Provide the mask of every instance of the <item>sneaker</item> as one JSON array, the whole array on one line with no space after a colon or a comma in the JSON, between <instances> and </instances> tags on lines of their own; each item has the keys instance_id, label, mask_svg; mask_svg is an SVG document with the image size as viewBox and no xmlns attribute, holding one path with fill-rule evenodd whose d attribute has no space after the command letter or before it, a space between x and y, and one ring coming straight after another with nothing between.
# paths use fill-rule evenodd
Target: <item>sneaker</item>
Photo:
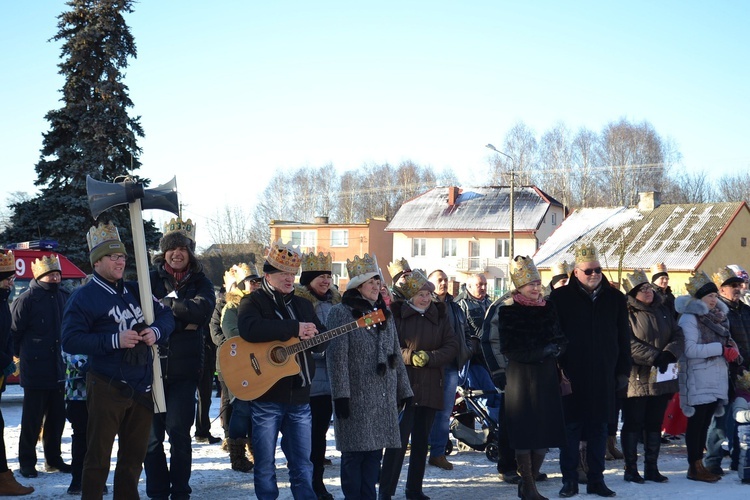
<instances>
[{"instance_id":1,"label":"sneaker","mask_svg":"<svg viewBox=\"0 0 750 500\"><path fill-rule=\"evenodd\" d=\"M453 470L453 464L448 461L444 455L437 456L431 456L428 461L429 464L435 466L444 470Z\"/></svg>"}]
</instances>

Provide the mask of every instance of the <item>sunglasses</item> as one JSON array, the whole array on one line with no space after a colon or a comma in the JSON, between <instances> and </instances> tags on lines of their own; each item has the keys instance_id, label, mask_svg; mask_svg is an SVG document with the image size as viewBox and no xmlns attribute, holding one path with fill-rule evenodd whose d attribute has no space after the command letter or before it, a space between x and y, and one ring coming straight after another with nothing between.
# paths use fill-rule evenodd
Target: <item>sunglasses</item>
<instances>
[{"instance_id":1,"label":"sunglasses","mask_svg":"<svg viewBox=\"0 0 750 500\"><path fill-rule=\"evenodd\" d=\"M600 267L595 267L597 268L587 269L578 269L582 272L587 276L590 276L595 273L597 274L601 274L602 272L602 268Z\"/></svg>"}]
</instances>

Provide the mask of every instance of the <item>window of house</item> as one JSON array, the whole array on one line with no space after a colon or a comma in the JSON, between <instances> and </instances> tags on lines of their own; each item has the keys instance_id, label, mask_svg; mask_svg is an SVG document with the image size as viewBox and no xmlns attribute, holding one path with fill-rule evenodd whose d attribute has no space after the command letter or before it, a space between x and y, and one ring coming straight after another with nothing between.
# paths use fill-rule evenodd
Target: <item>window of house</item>
<instances>
[{"instance_id":1,"label":"window of house","mask_svg":"<svg viewBox=\"0 0 750 500\"><path fill-rule=\"evenodd\" d=\"M551 216L551 223L552 225L556 225L557 224L557 220L556 213L552 213Z\"/></svg>"},{"instance_id":2,"label":"window of house","mask_svg":"<svg viewBox=\"0 0 750 500\"><path fill-rule=\"evenodd\" d=\"M496 239L496 253L495 258L505 258L509 257L510 249L510 239Z\"/></svg>"},{"instance_id":3,"label":"window of house","mask_svg":"<svg viewBox=\"0 0 750 500\"><path fill-rule=\"evenodd\" d=\"M338 286L340 279L348 279L348 274L345 262L332 262L332 273L333 283Z\"/></svg>"},{"instance_id":4,"label":"window of house","mask_svg":"<svg viewBox=\"0 0 750 500\"><path fill-rule=\"evenodd\" d=\"M442 257L455 257L457 254L457 239L443 239L443 248Z\"/></svg>"},{"instance_id":5,"label":"window of house","mask_svg":"<svg viewBox=\"0 0 750 500\"><path fill-rule=\"evenodd\" d=\"M331 247L344 247L348 246L348 230L331 230Z\"/></svg>"},{"instance_id":6,"label":"window of house","mask_svg":"<svg viewBox=\"0 0 750 500\"><path fill-rule=\"evenodd\" d=\"M307 247L312 247L316 246L316 231L310 231L291 231L291 242L293 245Z\"/></svg>"},{"instance_id":7,"label":"window of house","mask_svg":"<svg viewBox=\"0 0 750 500\"><path fill-rule=\"evenodd\" d=\"M420 256L426 256L426 238L413 238L412 255L413 257Z\"/></svg>"},{"instance_id":8,"label":"window of house","mask_svg":"<svg viewBox=\"0 0 750 500\"><path fill-rule=\"evenodd\" d=\"M495 298L499 297L503 294L509 291L509 286L508 279L504 277L499 278L495 278Z\"/></svg>"}]
</instances>

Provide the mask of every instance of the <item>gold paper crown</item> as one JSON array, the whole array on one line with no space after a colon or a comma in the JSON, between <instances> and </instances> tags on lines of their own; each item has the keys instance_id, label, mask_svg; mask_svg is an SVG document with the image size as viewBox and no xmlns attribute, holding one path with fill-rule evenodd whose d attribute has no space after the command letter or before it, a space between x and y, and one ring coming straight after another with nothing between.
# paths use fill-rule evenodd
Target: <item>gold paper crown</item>
<instances>
[{"instance_id":1,"label":"gold paper crown","mask_svg":"<svg viewBox=\"0 0 750 500\"><path fill-rule=\"evenodd\" d=\"M407 300L417 295L418 292L429 282L426 276L418 269L413 269L411 274L405 277L403 282L395 287Z\"/></svg>"},{"instance_id":2,"label":"gold paper crown","mask_svg":"<svg viewBox=\"0 0 750 500\"><path fill-rule=\"evenodd\" d=\"M184 221L179 217L175 218L172 218L169 222L165 224L164 229L164 234L170 233L175 231L180 232L194 242L196 241L195 236L195 226L190 218L186 221Z\"/></svg>"},{"instance_id":3,"label":"gold paper crown","mask_svg":"<svg viewBox=\"0 0 750 500\"><path fill-rule=\"evenodd\" d=\"M12 251L8 250L5 254L0 250L0 272L4 272L15 271L15 261L14 256Z\"/></svg>"},{"instance_id":4,"label":"gold paper crown","mask_svg":"<svg viewBox=\"0 0 750 500\"><path fill-rule=\"evenodd\" d=\"M663 263L656 264L651 267L651 274L654 275L660 273L667 273L668 271L666 265L662 262Z\"/></svg>"},{"instance_id":5,"label":"gold paper crown","mask_svg":"<svg viewBox=\"0 0 750 500\"><path fill-rule=\"evenodd\" d=\"M738 282L743 280L737 276L737 274L732 269L728 267L724 267L717 270L717 272L712 275L713 281L717 286L717 287L721 287L727 280L734 278Z\"/></svg>"},{"instance_id":6,"label":"gold paper crown","mask_svg":"<svg viewBox=\"0 0 750 500\"><path fill-rule=\"evenodd\" d=\"M241 282L247 278L252 276L259 277L259 275L256 266L253 264L244 263L240 263L234 266L233 266L231 270L237 283Z\"/></svg>"},{"instance_id":7,"label":"gold paper crown","mask_svg":"<svg viewBox=\"0 0 750 500\"><path fill-rule=\"evenodd\" d=\"M32 273L34 278L38 278L48 273L56 271L61 273L61 265L58 256L53 254L54 255L46 256L37 259L31 263Z\"/></svg>"},{"instance_id":8,"label":"gold paper crown","mask_svg":"<svg viewBox=\"0 0 750 500\"><path fill-rule=\"evenodd\" d=\"M346 265L349 278L352 279L358 276L368 273L374 273L379 274L380 272L375 257L366 253L362 258L355 256L353 260L347 259Z\"/></svg>"},{"instance_id":9,"label":"gold paper crown","mask_svg":"<svg viewBox=\"0 0 750 500\"><path fill-rule=\"evenodd\" d=\"M533 281L541 281L541 277L532 259L526 256L517 256L511 263L511 279L516 288L519 288Z\"/></svg>"},{"instance_id":10,"label":"gold paper crown","mask_svg":"<svg viewBox=\"0 0 750 500\"><path fill-rule=\"evenodd\" d=\"M286 244L279 239L272 244L268 255L266 258L267 262L275 268L285 272L295 273L299 270L302 256L299 247L293 246L291 242Z\"/></svg>"},{"instance_id":11,"label":"gold paper crown","mask_svg":"<svg viewBox=\"0 0 750 500\"><path fill-rule=\"evenodd\" d=\"M553 277L561 275L569 276L572 271L573 266L567 263L564 259L562 262L555 263L551 268L551 273Z\"/></svg>"},{"instance_id":12,"label":"gold paper crown","mask_svg":"<svg viewBox=\"0 0 750 500\"><path fill-rule=\"evenodd\" d=\"M586 262L594 262L599 260L598 252L596 248L593 244L582 244L575 246L574 251L575 259L575 263L578 264Z\"/></svg>"},{"instance_id":13,"label":"gold paper crown","mask_svg":"<svg viewBox=\"0 0 750 500\"><path fill-rule=\"evenodd\" d=\"M698 271L688 278L688 282L686 284L686 289L691 296L695 296L696 293L704 286L712 282L708 275L703 271Z\"/></svg>"},{"instance_id":14,"label":"gold paper crown","mask_svg":"<svg viewBox=\"0 0 750 500\"><path fill-rule=\"evenodd\" d=\"M626 293L644 283L649 283L649 280L643 269L635 269L632 274L626 274L625 278L622 282L622 285Z\"/></svg>"},{"instance_id":15,"label":"gold paper crown","mask_svg":"<svg viewBox=\"0 0 750 500\"><path fill-rule=\"evenodd\" d=\"M387 268L391 277L394 278L397 274L405 272L411 272L411 269L406 259L402 258L388 264Z\"/></svg>"},{"instance_id":16,"label":"gold paper crown","mask_svg":"<svg viewBox=\"0 0 750 500\"><path fill-rule=\"evenodd\" d=\"M91 227L87 235L87 240L89 251L91 251L103 243L109 241L120 241L119 233L116 227L110 222L105 224L101 223L95 227Z\"/></svg>"},{"instance_id":17,"label":"gold paper crown","mask_svg":"<svg viewBox=\"0 0 750 500\"><path fill-rule=\"evenodd\" d=\"M332 257L330 253L323 254L321 251L316 255L313 253L303 255L301 265L302 272L309 271L323 271L332 272Z\"/></svg>"}]
</instances>

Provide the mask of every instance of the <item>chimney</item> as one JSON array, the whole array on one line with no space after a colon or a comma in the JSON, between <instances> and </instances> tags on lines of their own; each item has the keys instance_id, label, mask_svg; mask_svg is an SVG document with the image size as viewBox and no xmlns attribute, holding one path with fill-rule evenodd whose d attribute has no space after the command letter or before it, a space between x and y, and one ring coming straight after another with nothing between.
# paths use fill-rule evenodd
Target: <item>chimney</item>
<instances>
[{"instance_id":1,"label":"chimney","mask_svg":"<svg viewBox=\"0 0 750 500\"><path fill-rule=\"evenodd\" d=\"M449 186L448 189L448 205L450 206L454 206L459 195L460 191L458 187L456 186Z\"/></svg>"},{"instance_id":2,"label":"chimney","mask_svg":"<svg viewBox=\"0 0 750 500\"><path fill-rule=\"evenodd\" d=\"M656 191L651 191L647 192L639 192L639 197L638 210L644 212L648 211L652 211L656 208L661 204L660 196L660 192Z\"/></svg>"},{"instance_id":3,"label":"chimney","mask_svg":"<svg viewBox=\"0 0 750 500\"><path fill-rule=\"evenodd\" d=\"M329 220L329 217L327 216L315 216L314 219L314 223L317 224L328 224Z\"/></svg>"}]
</instances>

